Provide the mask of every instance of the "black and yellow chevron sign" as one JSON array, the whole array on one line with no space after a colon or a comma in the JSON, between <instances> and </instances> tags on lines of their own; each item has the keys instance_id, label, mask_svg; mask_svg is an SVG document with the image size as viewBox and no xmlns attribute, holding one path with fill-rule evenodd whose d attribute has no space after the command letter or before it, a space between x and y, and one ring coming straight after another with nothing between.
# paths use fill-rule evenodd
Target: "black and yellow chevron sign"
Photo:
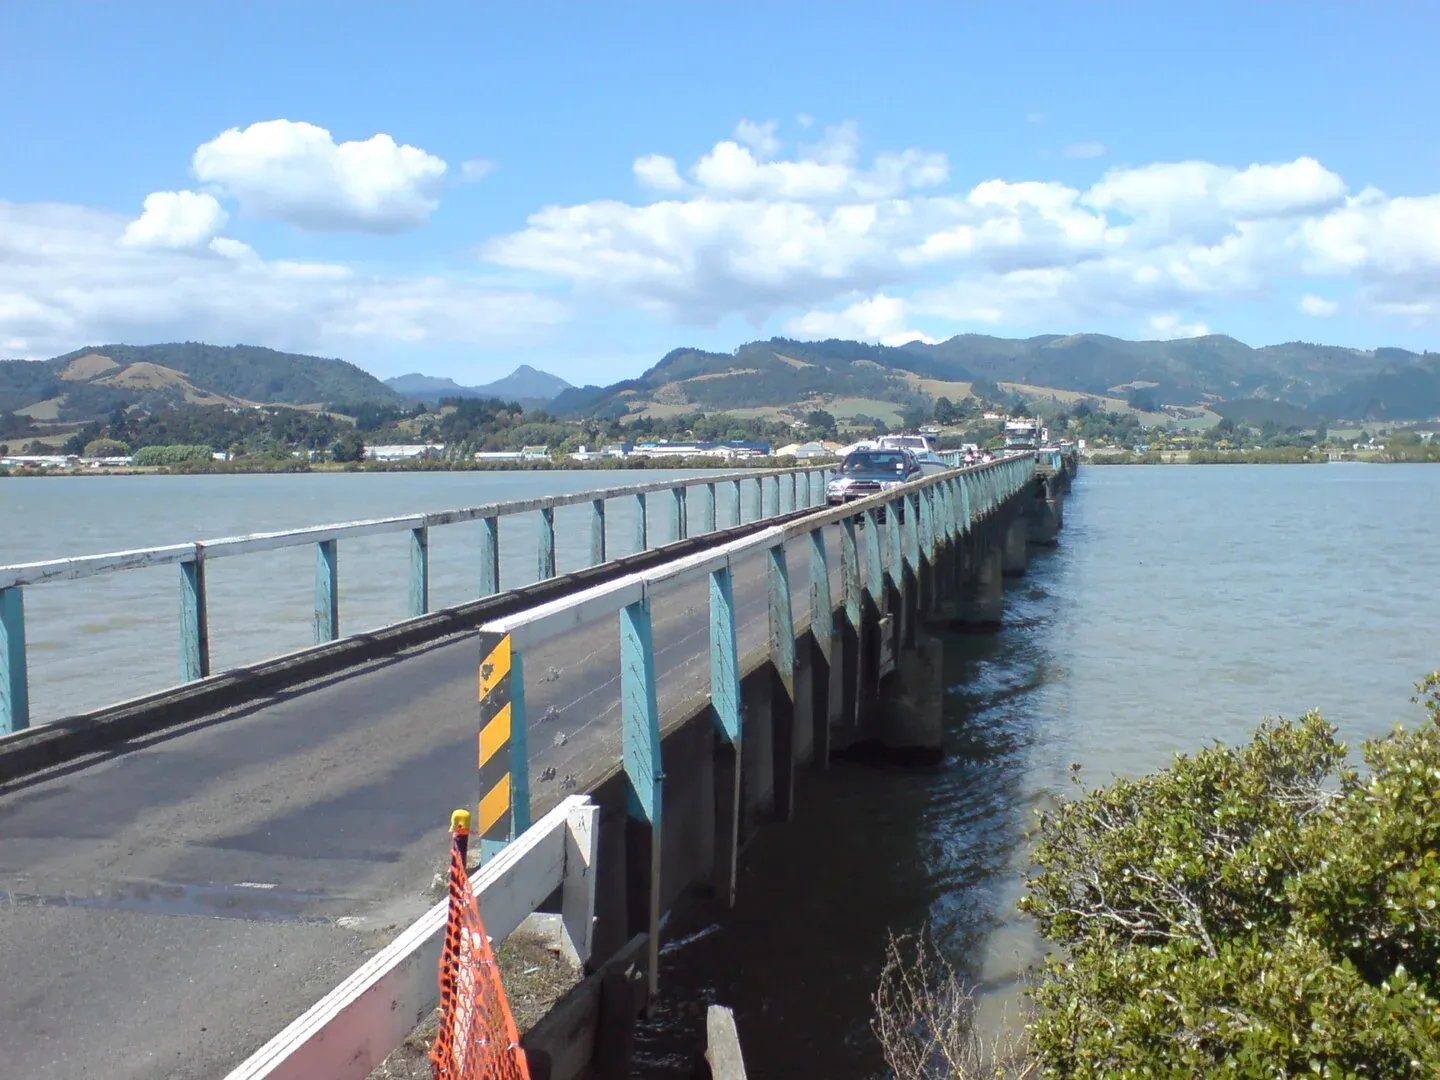
<instances>
[{"instance_id":1,"label":"black and yellow chevron sign","mask_svg":"<svg viewBox=\"0 0 1440 1080\"><path fill-rule=\"evenodd\" d=\"M482 840L504 842L511 838L512 826L512 644L510 635L481 632L481 656L478 696L480 713L479 746L480 797L477 817L478 834Z\"/></svg>"}]
</instances>

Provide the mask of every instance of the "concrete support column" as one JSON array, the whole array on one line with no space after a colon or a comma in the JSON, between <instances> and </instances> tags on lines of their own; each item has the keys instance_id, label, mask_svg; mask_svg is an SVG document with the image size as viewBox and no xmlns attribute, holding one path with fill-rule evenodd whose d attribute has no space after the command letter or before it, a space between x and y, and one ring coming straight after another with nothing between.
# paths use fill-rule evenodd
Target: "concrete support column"
<instances>
[{"instance_id":1,"label":"concrete support column","mask_svg":"<svg viewBox=\"0 0 1440 1080\"><path fill-rule=\"evenodd\" d=\"M892 756L911 763L934 763L943 756L942 712L945 684L943 668L943 646L940 639L925 633L918 633L914 648L901 652L898 657L897 679L887 680L883 706L877 711L880 741Z\"/></svg>"},{"instance_id":2,"label":"concrete support column","mask_svg":"<svg viewBox=\"0 0 1440 1080\"><path fill-rule=\"evenodd\" d=\"M1019 576L1024 574L1028 566L1027 546L1029 534L1029 527L1024 514L1014 516L1006 528L1003 544L1003 573L1008 576Z\"/></svg>"},{"instance_id":3,"label":"concrete support column","mask_svg":"<svg viewBox=\"0 0 1440 1080\"><path fill-rule=\"evenodd\" d=\"M961 611L961 622L972 629L999 630L1003 616L1003 554L999 546L979 550L976 554L973 580L968 590L968 595Z\"/></svg>"}]
</instances>

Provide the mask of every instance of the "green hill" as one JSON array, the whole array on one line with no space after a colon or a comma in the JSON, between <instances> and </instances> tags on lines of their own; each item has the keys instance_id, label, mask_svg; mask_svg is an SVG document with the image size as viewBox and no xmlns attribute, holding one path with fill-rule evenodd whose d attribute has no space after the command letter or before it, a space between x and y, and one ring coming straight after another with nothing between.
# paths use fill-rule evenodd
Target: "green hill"
<instances>
[{"instance_id":1,"label":"green hill","mask_svg":"<svg viewBox=\"0 0 1440 1080\"><path fill-rule=\"evenodd\" d=\"M1413 361L1391 357L1397 361L1385 369L1353 382L1339 392L1326 396L1317 403L1317 410L1329 416L1361 421L1370 420L1419 420L1440 417L1440 353L1427 353ZM1381 350L1389 356L1403 350Z\"/></svg>"},{"instance_id":2,"label":"green hill","mask_svg":"<svg viewBox=\"0 0 1440 1080\"><path fill-rule=\"evenodd\" d=\"M87 420L106 415L118 406L137 404L150 408L187 404L208 405L363 403L398 403L404 399L360 368L342 360L282 352L257 346L216 346L199 343L175 343L140 346L114 344L83 348L46 361L0 361L0 411L20 412L42 420Z\"/></svg>"},{"instance_id":3,"label":"green hill","mask_svg":"<svg viewBox=\"0 0 1440 1080\"><path fill-rule=\"evenodd\" d=\"M560 416L616 416L686 408L712 410L821 407L843 399L887 403L899 409L940 396L962 396L976 381L1060 390L1099 396L1125 397L1136 390L1162 404L1184 406L1251 398L1283 402L1302 410L1396 364L1403 369L1419 360L1418 354L1388 348L1370 351L1297 342L1255 349L1223 334L1170 341L1132 341L1094 334L1009 339L967 333L934 345L917 342L894 348L838 340L804 343L781 339L749 343L729 354L677 348L639 378L603 387L590 386L564 391L549 406Z\"/></svg>"}]
</instances>

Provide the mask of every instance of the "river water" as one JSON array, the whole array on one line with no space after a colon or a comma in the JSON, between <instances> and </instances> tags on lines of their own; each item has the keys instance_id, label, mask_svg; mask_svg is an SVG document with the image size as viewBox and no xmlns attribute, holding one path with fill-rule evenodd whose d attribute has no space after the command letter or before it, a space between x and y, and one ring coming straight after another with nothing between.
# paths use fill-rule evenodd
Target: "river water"
<instances>
[{"instance_id":1,"label":"river water","mask_svg":"<svg viewBox=\"0 0 1440 1080\"><path fill-rule=\"evenodd\" d=\"M1434 629L1440 560L1440 467L1336 464L1310 467L1107 467L1082 470L1069 501L1059 547L1032 554L1030 572L1007 586L1007 626L999 635L947 640L947 757L925 772L844 762L801 783L795 823L762 831L748 850L735 912L697 910L680 917L666 950L658 1015L642 1032L640 1075L652 1080L689 1078L708 1001L734 1007L752 1078L868 1078L882 1073L869 1028L870 1004L888 931L911 932L925 924L980 991L989 1024L1014 1003L1020 973L1040 955L1039 944L1015 909L1033 813L1066 788L1072 761L1090 783L1162 767L1172 754L1214 739L1241 740L1261 717L1320 707L1353 743L1420 715L1409 701L1412 683L1440 664ZM592 473L353 474L0 480L0 564L459 506L678 475L625 472ZM176 568L166 567L26 590L36 721L169 685L177 670ZM304 549L216 561L208 571L215 668L276 654L309 643L313 551ZM405 615L407 537L399 535L340 542L342 630L377 626ZM432 607L475 596L477 527L461 524L432 532ZM502 525L502 577L506 585L534 580L534 514ZM560 567L578 567L588 558L588 507L556 516ZM612 551L629 551L629 506L611 508Z\"/></svg>"},{"instance_id":2,"label":"river water","mask_svg":"<svg viewBox=\"0 0 1440 1080\"><path fill-rule=\"evenodd\" d=\"M181 476L135 475L0 479L0 565L127 550L339 522L397 516L696 475L696 471L593 470L569 471ZM164 688L179 680L179 569L172 564L26 588L24 592L33 723L41 723ZM207 561L207 593L213 672L287 653L312 643L315 545ZM406 531L339 541L340 631L347 634L376 628L407 617L410 536ZM430 589L432 610L478 596L480 524L464 523L430 530ZM501 583L507 588L537 580L537 513L500 519ZM563 573L589 562L590 507L585 504L556 511L557 564ZM632 551L634 500L620 499L606 509L610 554ZM651 546L673 539L662 495L652 497L648 521ZM750 481L741 493L747 519L755 517L758 494ZM726 526L729 501L720 499L720 526Z\"/></svg>"},{"instance_id":3,"label":"river water","mask_svg":"<svg viewBox=\"0 0 1440 1080\"><path fill-rule=\"evenodd\" d=\"M887 934L930 925L938 942L979 992L982 1025L991 1029L1015 1014L1020 974L1041 955L1040 944L1016 909L1034 811L1068 789L1072 761L1090 784L1166 766L1172 754L1214 740L1241 741L1261 718L1319 707L1352 744L1419 716L1411 685L1440 664L1435 633L1440 554L1440 468L1335 464L1309 467L1099 467L1081 470L1068 503L1059 547L1033 554L1028 575L1007 585L1007 625L997 636L955 638L947 641L947 757L931 772L844 763L801 784L794 824L762 831L749 848L735 912L692 911L665 954L660 1009L642 1036L646 1080L675 1080L692 1075L694 1046L703 1041L703 1005L714 1001L734 1008L751 1078L861 1078L884 1075L868 1022Z\"/></svg>"}]
</instances>

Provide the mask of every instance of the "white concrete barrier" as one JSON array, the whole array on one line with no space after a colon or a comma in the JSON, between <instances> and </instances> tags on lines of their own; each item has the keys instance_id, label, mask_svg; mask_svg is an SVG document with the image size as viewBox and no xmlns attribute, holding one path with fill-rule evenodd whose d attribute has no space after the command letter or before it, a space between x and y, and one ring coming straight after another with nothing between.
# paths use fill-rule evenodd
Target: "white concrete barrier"
<instances>
[{"instance_id":1,"label":"white concrete barrier","mask_svg":"<svg viewBox=\"0 0 1440 1080\"><path fill-rule=\"evenodd\" d=\"M449 900L438 903L387 946L232 1072L226 1080L362 1080L393 1051L416 1026L433 1012L438 1002L438 971ZM585 796L567 797L471 877L487 933L497 945L558 888L562 888L562 946L571 959L581 964L589 958L592 938L599 809Z\"/></svg>"}]
</instances>

